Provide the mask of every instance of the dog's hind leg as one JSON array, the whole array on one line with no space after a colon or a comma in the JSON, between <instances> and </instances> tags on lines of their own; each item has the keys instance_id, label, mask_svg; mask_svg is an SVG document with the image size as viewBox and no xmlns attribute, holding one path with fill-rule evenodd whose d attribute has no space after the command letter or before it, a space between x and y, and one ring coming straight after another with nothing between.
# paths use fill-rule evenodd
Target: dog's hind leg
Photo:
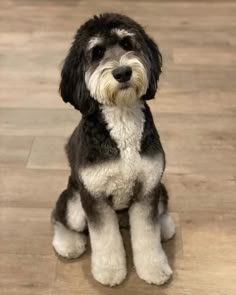
<instances>
[{"instance_id":1,"label":"dog's hind leg","mask_svg":"<svg viewBox=\"0 0 236 295\"><path fill-rule=\"evenodd\" d=\"M76 258L80 256L85 251L86 247L87 237L83 232L86 228L86 220L84 211L81 205L80 195L70 179L67 189L63 191L58 200L52 214L52 221L54 229L54 235L52 244L55 250L59 255L69 259Z\"/></svg>"},{"instance_id":2,"label":"dog's hind leg","mask_svg":"<svg viewBox=\"0 0 236 295\"><path fill-rule=\"evenodd\" d=\"M160 198L158 204L158 213L160 222L161 238L162 241L165 242L173 238L175 234L176 230L176 228L173 220L168 211L168 199L169 199L167 190L163 183L160 184L161 188Z\"/></svg>"},{"instance_id":3,"label":"dog's hind leg","mask_svg":"<svg viewBox=\"0 0 236 295\"><path fill-rule=\"evenodd\" d=\"M83 254L85 252L86 248L87 237L83 233L79 233L70 230L61 223L59 222L55 222L54 227L54 234L53 241L52 243L55 250L59 255L65 258L72 259L77 258Z\"/></svg>"}]
</instances>

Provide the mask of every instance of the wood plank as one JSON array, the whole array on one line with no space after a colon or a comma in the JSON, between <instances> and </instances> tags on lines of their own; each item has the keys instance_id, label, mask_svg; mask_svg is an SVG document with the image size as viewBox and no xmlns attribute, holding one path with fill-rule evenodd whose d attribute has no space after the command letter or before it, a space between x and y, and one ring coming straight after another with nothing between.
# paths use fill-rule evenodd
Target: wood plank
<instances>
[{"instance_id":1,"label":"wood plank","mask_svg":"<svg viewBox=\"0 0 236 295\"><path fill-rule=\"evenodd\" d=\"M28 169L4 167L0 169L0 182L1 186L0 195L0 207L8 207L15 208L13 207L28 208L47 208L52 209L60 193L66 188L69 174L68 171L46 170ZM49 224L45 224L48 228Z\"/></svg>"},{"instance_id":2,"label":"wood plank","mask_svg":"<svg viewBox=\"0 0 236 295\"><path fill-rule=\"evenodd\" d=\"M207 140L207 138L194 138L194 135L188 138L185 134L184 138L179 135L179 143L175 144L176 141L168 140L162 140L166 152L167 158L167 173L176 173L208 175L208 176L215 175L229 176L236 175L236 167L232 165L231 166L232 160L235 164L236 160L235 150L236 148L236 143L224 143L214 144L214 141Z\"/></svg>"},{"instance_id":3,"label":"wood plank","mask_svg":"<svg viewBox=\"0 0 236 295\"><path fill-rule=\"evenodd\" d=\"M55 266L56 264L53 258L36 255L17 255L1 254L0 257L1 261L0 268L0 278L1 294L4 295L51 295L52 283L54 278Z\"/></svg>"},{"instance_id":4,"label":"wood plank","mask_svg":"<svg viewBox=\"0 0 236 295\"><path fill-rule=\"evenodd\" d=\"M180 16L172 13L171 18L162 12L162 14L158 16L158 26L156 20L158 8L162 6L157 2L150 2L149 6L146 3L136 2L136 10L133 10L133 1L126 3L125 10L124 7L123 2L117 1L104 1L97 3L96 1L88 2L83 1L78 3L76 7L72 4L64 7L63 6L59 7L64 16L63 23L63 30L73 30L74 24L79 22L80 24L93 14L108 11L124 12L135 18L141 22L150 24L150 29L157 28L162 29L166 27L173 27L171 28L190 26L194 28L211 27L215 29L223 26L226 27L235 27L236 25L234 14L230 14L230 8L234 10L235 8L234 4L229 4L229 7L220 5L218 9L218 15L214 16L214 8L211 13L211 7L206 8L200 7L199 12L196 14L188 15L187 13ZM15 8L17 12L17 18L12 15L8 7L1 12L0 31L10 31L28 31L37 30L38 27L45 30L60 30L61 14L57 12L53 6L48 6L43 15L39 14L37 9L43 8L42 4L32 8L29 6L20 6ZM178 7L181 8L187 7L186 6L185 2ZM15 27L8 25L13 22ZM174 7L172 4L172 11L174 11ZM52 17L47 17L49 15Z\"/></svg>"},{"instance_id":5,"label":"wood plank","mask_svg":"<svg viewBox=\"0 0 236 295\"><path fill-rule=\"evenodd\" d=\"M235 68L231 67L206 67L202 69L198 67L180 68L179 66L175 66L175 68L171 69L163 69L163 73L161 77L160 88L163 88L163 91L174 92L188 92L193 91L195 92L200 90L203 91L230 91L228 92L236 91L236 86L234 82L234 78L236 73Z\"/></svg>"},{"instance_id":6,"label":"wood plank","mask_svg":"<svg viewBox=\"0 0 236 295\"><path fill-rule=\"evenodd\" d=\"M51 209L37 208L0 208L0 226L1 236L0 253L15 254L31 254L40 255L55 256L51 245L52 235L50 223L50 219Z\"/></svg>"},{"instance_id":7,"label":"wood plank","mask_svg":"<svg viewBox=\"0 0 236 295\"><path fill-rule=\"evenodd\" d=\"M168 189L170 197L170 207L172 211L188 213L205 212L234 212L236 209L236 201L235 197L236 185L236 177L229 175L229 177L216 175L209 175L207 176L199 174L171 174L166 172L164 176L164 182Z\"/></svg>"},{"instance_id":8,"label":"wood plank","mask_svg":"<svg viewBox=\"0 0 236 295\"><path fill-rule=\"evenodd\" d=\"M236 219L235 214L220 214L218 213L214 214L206 212L190 212L188 213L186 212L181 214L181 219L184 257L192 257L196 258L200 257L204 257L207 259L217 260L217 262L224 261L235 262L236 260L235 246L236 240L236 234L235 229Z\"/></svg>"},{"instance_id":9,"label":"wood plank","mask_svg":"<svg viewBox=\"0 0 236 295\"><path fill-rule=\"evenodd\" d=\"M73 109L69 105L64 103L58 92L58 86L55 82L51 85L40 85L40 83L34 83L34 85L27 85L27 83L19 85L15 85L13 89L10 84L8 81L5 86L1 87L1 91L0 108L19 108L24 109L24 108L47 109Z\"/></svg>"},{"instance_id":10,"label":"wood plank","mask_svg":"<svg viewBox=\"0 0 236 295\"><path fill-rule=\"evenodd\" d=\"M11 166L16 167L14 166L25 167L27 163L33 141L33 137L27 137L21 136L23 137L5 136L0 136L0 166L7 166L7 167Z\"/></svg>"},{"instance_id":11,"label":"wood plank","mask_svg":"<svg viewBox=\"0 0 236 295\"><path fill-rule=\"evenodd\" d=\"M222 295L233 295L236 290L236 286L232 281L236 268L234 262L222 262L216 258L210 259L205 256L199 256L194 258L193 257L189 258L185 257L184 259L175 261L176 272L175 273L172 281L168 287L163 289L166 291L162 294L168 294L187 295L191 294L195 295L200 294L207 295L211 294Z\"/></svg>"},{"instance_id":12,"label":"wood plank","mask_svg":"<svg viewBox=\"0 0 236 295\"><path fill-rule=\"evenodd\" d=\"M187 92L182 91L171 92L163 87L156 93L156 99L149 102L149 104L153 111L157 113L164 113L195 114L220 114L218 115L227 114L236 114L236 101L234 92L226 91L207 90L185 91Z\"/></svg>"},{"instance_id":13,"label":"wood plank","mask_svg":"<svg viewBox=\"0 0 236 295\"><path fill-rule=\"evenodd\" d=\"M29 109L8 109L0 108L0 135L6 135L29 136L67 136L71 135L71 134L78 123L81 117L79 112L71 109L63 110L49 110L39 109L35 110Z\"/></svg>"},{"instance_id":14,"label":"wood plank","mask_svg":"<svg viewBox=\"0 0 236 295\"><path fill-rule=\"evenodd\" d=\"M192 48L173 48L174 63L178 65L198 65L221 66L235 66L236 62L236 57L235 50L232 48L231 50L223 48L212 48L196 47Z\"/></svg>"},{"instance_id":15,"label":"wood plank","mask_svg":"<svg viewBox=\"0 0 236 295\"><path fill-rule=\"evenodd\" d=\"M69 167L68 162L65 150L65 146L68 142L68 138L64 137L37 137L34 141L32 147L31 153L28 161L27 168L46 169L67 169L68 171Z\"/></svg>"}]
</instances>

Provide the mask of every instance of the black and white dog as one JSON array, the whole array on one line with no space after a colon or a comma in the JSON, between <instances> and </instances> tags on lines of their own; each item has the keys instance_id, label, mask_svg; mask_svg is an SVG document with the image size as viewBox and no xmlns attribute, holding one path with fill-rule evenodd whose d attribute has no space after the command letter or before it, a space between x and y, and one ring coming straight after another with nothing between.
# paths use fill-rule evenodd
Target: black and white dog
<instances>
[{"instance_id":1,"label":"black and white dog","mask_svg":"<svg viewBox=\"0 0 236 295\"><path fill-rule=\"evenodd\" d=\"M162 64L161 55L157 46L140 25L128 17L119 14L107 13L88 20L78 31L64 64L61 75L60 92L64 101L69 102L82 113L82 119L69 140L66 148L71 170L68 186L59 197L52 215L54 228L53 246L58 254L67 258L78 258L86 249L86 228L89 233L92 251L92 272L95 279L103 284L113 286L121 283L127 277L126 256L117 216L119 212L128 211L134 262L139 277L149 283L160 285L166 282L172 274L167 258L162 248L161 241L171 239L175 232L175 226L167 210L168 196L165 188L161 181L165 166L165 155L146 100L154 98Z\"/></svg>"}]
</instances>

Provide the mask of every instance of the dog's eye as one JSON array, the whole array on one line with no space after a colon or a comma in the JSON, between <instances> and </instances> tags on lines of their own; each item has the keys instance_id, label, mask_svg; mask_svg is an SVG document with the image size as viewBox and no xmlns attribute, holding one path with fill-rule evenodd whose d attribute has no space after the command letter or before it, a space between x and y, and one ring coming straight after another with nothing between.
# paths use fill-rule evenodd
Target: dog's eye
<instances>
[{"instance_id":1,"label":"dog's eye","mask_svg":"<svg viewBox=\"0 0 236 295\"><path fill-rule=\"evenodd\" d=\"M92 59L93 61L98 60L99 60L104 56L105 52L105 48L101 46L95 46L92 51Z\"/></svg>"},{"instance_id":2,"label":"dog's eye","mask_svg":"<svg viewBox=\"0 0 236 295\"><path fill-rule=\"evenodd\" d=\"M121 47L124 49L129 51L133 49L133 45L131 39L128 37L124 37L126 38L123 38L120 42Z\"/></svg>"}]
</instances>

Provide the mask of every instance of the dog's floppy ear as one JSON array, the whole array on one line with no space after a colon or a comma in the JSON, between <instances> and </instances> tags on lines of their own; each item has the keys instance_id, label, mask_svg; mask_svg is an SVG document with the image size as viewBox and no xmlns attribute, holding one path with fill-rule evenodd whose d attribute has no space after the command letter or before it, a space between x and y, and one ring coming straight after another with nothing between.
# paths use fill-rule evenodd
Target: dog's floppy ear
<instances>
[{"instance_id":1,"label":"dog's floppy ear","mask_svg":"<svg viewBox=\"0 0 236 295\"><path fill-rule=\"evenodd\" d=\"M65 102L69 102L70 103L83 114L85 115L89 114L93 112L95 108L95 101L91 97L89 92L86 86L84 78L85 76L84 65L85 59L83 51L81 48L79 48L75 41L70 50L65 60L61 73L61 80L59 89L61 96Z\"/></svg>"},{"instance_id":2,"label":"dog's floppy ear","mask_svg":"<svg viewBox=\"0 0 236 295\"><path fill-rule=\"evenodd\" d=\"M158 83L159 77L161 73L162 63L162 56L157 45L156 44L145 32L144 35L147 47L147 52L150 64L150 72L149 85L146 93L143 97L143 99L149 100L154 98L157 90Z\"/></svg>"}]
</instances>

